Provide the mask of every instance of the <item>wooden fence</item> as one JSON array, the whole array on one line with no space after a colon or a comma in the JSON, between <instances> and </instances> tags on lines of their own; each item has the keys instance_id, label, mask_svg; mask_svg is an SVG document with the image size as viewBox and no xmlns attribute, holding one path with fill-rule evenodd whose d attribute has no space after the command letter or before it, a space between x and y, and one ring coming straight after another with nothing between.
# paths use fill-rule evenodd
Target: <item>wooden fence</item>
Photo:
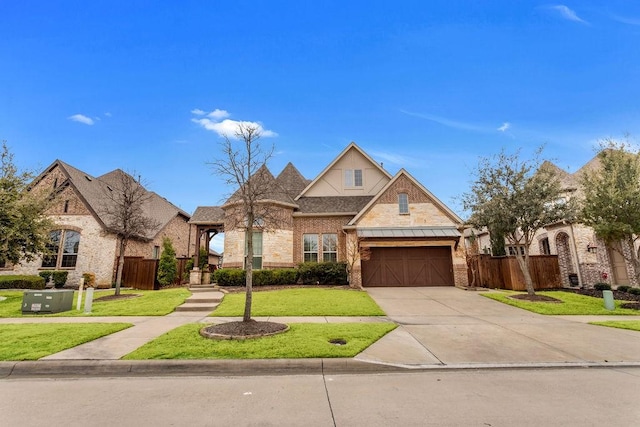
<instances>
[{"instance_id":1,"label":"wooden fence","mask_svg":"<svg viewBox=\"0 0 640 427\"><path fill-rule=\"evenodd\" d=\"M157 281L157 275L159 260L155 259L145 259L142 257L125 257L125 261L123 271L122 282L123 286L144 290L152 290L159 289L159 285ZM187 262L192 258L177 258L177 277L172 286L180 286L181 284L188 283L188 274L186 274L186 268Z\"/></svg>"},{"instance_id":2,"label":"wooden fence","mask_svg":"<svg viewBox=\"0 0 640 427\"><path fill-rule=\"evenodd\" d=\"M122 276L122 285L128 287L144 290L152 290L157 289L156 277L157 278L158 259L145 259L142 257L125 257L124 266Z\"/></svg>"},{"instance_id":3,"label":"wooden fence","mask_svg":"<svg viewBox=\"0 0 640 427\"><path fill-rule=\"evenodd\" d=\"M514 290L526 290L524 276L515 257L493 257L489 255L478 255L471 257L468 261L468 277L470 286L478 286ZM562 287L559 264L557 255L541 255L539 256L530 256L530 266L532 281L536 290Z\"/></svg>"}]
</instances>

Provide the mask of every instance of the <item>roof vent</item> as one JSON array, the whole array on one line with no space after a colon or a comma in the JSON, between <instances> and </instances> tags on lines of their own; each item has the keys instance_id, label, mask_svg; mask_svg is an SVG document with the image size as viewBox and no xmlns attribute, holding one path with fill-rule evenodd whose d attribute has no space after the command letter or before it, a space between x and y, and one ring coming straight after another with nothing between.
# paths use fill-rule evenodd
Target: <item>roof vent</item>
<instances>
[{"instance_id":1,"label":"roof vent","mask_svg":"<svg viewBox=\"0 0 640 427\"><path fill-rule=\"evenodd\" d=\"M85 175L85 177L88 181L92 181L92 180L89 176Z\"/></svg>"}]
</instances>

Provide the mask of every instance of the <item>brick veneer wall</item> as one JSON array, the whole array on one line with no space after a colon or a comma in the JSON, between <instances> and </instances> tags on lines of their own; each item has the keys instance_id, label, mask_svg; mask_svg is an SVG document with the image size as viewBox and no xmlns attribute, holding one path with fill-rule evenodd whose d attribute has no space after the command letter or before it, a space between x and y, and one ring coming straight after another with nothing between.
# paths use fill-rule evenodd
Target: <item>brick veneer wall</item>
<instances>
[{"instance_id":1,"label":"brick veneer wall","mask_svg":"<svg viewBox=\"0 0 640 427\"><path fill-rule=\"evenodd\" d=\"M303 262L303 234L315 234L319 235L318 241L319 251L318 259L322 261L322 234L337 234L338 242L337 261L345 261L346 257L345 246L346 242L343 227L354 217L350 216L329 216L325 217L293 217L293 261L295 265Z\"/></svg>"}]
</instances>

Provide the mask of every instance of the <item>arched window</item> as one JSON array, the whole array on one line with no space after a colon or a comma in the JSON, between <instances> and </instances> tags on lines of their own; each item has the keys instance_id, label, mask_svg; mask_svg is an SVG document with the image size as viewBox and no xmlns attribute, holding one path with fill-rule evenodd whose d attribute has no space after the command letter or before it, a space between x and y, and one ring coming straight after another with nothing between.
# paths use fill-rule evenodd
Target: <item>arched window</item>
<instances>
[{"instance_id":1,"label":"arched window","mask_svg":"<svg viewBox=\"0 0 640 427\"><path fill-rule=\"evenodd\" d=\"M48 252L43 258L42 263L42 268L75 268L77 260L80 238L80 233L73 230L55 230L50 233L50 241L47 246Z\"/></svg>"}]
</instances>

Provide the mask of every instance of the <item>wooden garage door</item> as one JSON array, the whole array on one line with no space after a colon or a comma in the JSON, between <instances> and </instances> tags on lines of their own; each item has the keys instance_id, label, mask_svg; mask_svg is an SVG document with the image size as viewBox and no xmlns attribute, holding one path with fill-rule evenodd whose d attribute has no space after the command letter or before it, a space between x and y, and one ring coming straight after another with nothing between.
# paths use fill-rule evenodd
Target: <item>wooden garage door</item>
<instances>
[{"instance_id":1,"label":"wooden garage door","mask_svg":"<svg viewBox=\"0 0 640 427\"><path fill-rule=\"evenodd\" d=\"M362 279L364 287L387 286L450 286L454 285L451 251L450 247L414 247L410 248L371 248L370 260L362 262Z\"/></svg>"}]
</instances>

